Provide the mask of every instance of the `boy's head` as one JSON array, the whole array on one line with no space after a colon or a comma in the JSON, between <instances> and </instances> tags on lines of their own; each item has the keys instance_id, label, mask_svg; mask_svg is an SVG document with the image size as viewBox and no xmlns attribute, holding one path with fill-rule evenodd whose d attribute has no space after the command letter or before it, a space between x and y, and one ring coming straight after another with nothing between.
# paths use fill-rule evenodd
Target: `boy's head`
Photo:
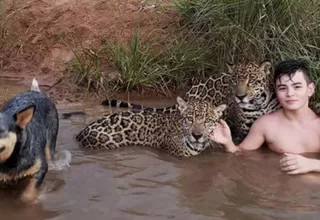
<instances>
[{"instance_id":1,"label":"boy's head","mask_svg":"<svg viewBox=\"0 0 320 220\"><path fill-rule=\"evenodd\" d=\"M274 83L277 96L278 100L283 108L290 110L296 110L302 107L307 105L310 97L314 94L315 88L311 74L310 74L308 66L306 62L297 60L286 60L281 62L276 66L274 74Z\"/></svg>"},{"instance_id":2,"label":"boy's head","mask_svg":"<svg viewBox=\"0 0 320 220\"><path fill-rule=\"evenodd\" d=\"M274 74L274 84L275 86L277 81L281 81L282 76L283 76L287 75L291 80L297 71L301 71L302 72L308 86L311 83L313 83L313 79L310 73L308 65L305 61L299 60L286 60L279 63L278 64L275 69Z\"/></svg>"}]
</instances>

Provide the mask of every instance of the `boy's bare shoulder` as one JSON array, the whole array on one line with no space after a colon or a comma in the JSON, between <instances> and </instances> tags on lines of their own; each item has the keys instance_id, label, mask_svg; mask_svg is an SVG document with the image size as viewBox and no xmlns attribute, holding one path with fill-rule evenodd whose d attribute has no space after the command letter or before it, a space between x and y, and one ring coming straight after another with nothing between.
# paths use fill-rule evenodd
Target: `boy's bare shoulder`
<instances>
[{"instance_id":1,"label":"boy's bare shoulder","mask_svg":"<svg viewBox=\"0 0 320 220\"><path fill-rule=\"evenodd\" d=\"M263 126L268 125L273 123L278 122L281 116L281 114L280 110L277 110L277 111L263 115L258 118L255 123L255 124Z\"/></svg>"}]
</instances>

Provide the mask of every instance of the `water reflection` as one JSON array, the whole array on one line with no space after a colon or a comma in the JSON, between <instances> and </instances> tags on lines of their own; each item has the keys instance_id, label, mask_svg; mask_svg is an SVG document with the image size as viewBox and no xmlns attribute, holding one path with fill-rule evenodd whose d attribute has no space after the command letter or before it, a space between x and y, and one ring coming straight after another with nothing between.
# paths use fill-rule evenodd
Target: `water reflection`
<instances>
[{"instance_id":1,"label":"water reflection","mask_svg":"<svg viewBox=\"0 0 320 220\"><path fill-rule=\"evenodd\" d=\"M181 204L190 208L193 213L209 216L219 217L222 219L284 219L288 218L292 219L306 217L315 217L318 215L320 202L319 197L320 176L317 174L310 174L298 176L290 176L285 174L280 171L279 162L280 156L271 152L250 152L239 155L234 155L216 154L211 156L211 160L205 156L206 159L191 165L189 162L190 171L182 170L179 178L181 194ZM198 171L195 170L194 166L198 166Z\"/></svg>"}]
</instances>

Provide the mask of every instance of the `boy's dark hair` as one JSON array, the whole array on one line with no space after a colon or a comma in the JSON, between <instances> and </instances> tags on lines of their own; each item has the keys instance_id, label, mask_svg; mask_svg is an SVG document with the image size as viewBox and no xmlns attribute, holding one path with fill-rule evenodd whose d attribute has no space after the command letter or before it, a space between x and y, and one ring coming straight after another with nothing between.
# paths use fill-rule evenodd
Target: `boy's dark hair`
<instances>
[{"instance_id":1,"label":"boy's dark hair","mask_svg":"<svg viewBox=\"0 0 320 220\"><path fill-rule=\"evenodd\" d=\"M306 61L302 60L296 60L290 59L292 60L288 60L282 61L279 63L277 65L274 72L274 85L275 85L277 80L280 80L281 77L285 75L288 75L290 79L291 79L296 72L296 71L300 70L302 72L307 83L308 84L312 83L313 81L313 79L310 73L309 69L308 64Z\"/></svg>"}]
</instances>

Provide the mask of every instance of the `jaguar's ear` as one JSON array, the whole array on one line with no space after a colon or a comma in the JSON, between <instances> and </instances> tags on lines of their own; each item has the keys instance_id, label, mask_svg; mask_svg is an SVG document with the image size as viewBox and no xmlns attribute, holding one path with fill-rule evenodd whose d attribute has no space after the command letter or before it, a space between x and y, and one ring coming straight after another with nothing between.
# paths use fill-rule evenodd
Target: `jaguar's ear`
<instances>
[{"instance_id":1,"label":"jaguar's ear","mask_svg":"<svg viewBox=\"0 0 320 220\"><path fill-rule=\"evenodd\" d=\"M214 109L215 113L218 115L219 115L220 118L222 116L224 111L226 110L227 106L226 104L221 104L223 105L220 105Z\"/></svg>"},{"instance_id":2,"label":"jaguar's ear","mask_svg":"<svg viewBox=\"0 0 320 220\"><path fill-rule=\"evenodd\" d=\"M234 73L234 69L235 65L236 64L229 62L226 63L227 69L229 74L233 74Z\"/></svg>"},{"instance_id":3,"label":"jaguar's ear","mask_svg":"<svg viewBox=\"0 0 320 220\"><path fill-rule=\"evenodd\" d=\"M272 64L270 60L266 60L264 61L260 64L259 68L262 72L266 72L264 73L270 74L271 70Z\"/></svg>"},{"instance_id":4,"label":"jaguar's ear","mask_svg":"<svg viewBox=\"0 0 320 220\"><path fill-rule=\"evenodd\" d=\"M178 108L181 113L182 112L186 109L187 104L188 103L184 100L179 96L178 95L176 100L178 105Z\"/></svg>"}]
</instances>

